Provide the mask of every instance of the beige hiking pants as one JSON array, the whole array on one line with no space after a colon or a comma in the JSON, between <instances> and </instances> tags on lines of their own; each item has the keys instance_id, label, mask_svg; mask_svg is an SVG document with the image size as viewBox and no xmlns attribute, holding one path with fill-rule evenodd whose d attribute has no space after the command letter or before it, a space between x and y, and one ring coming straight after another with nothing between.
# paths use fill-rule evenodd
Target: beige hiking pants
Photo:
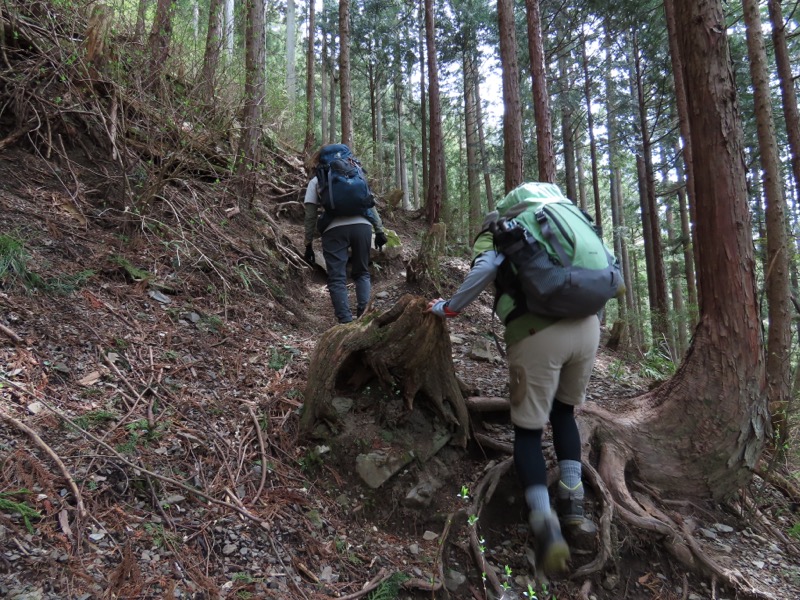
<instances>
[{"instance_id":1,"label":"beige hiking pants","mask_svg":"<svg viewBox=\"0 0 800 600\"><path fill-rule=\"evenodd\" d=\"M577 319L563 319L534 334L529 336L509 347L508 352L510 383L511 420L515 425L528 429L543 429L548 420L555 397L564 404L577 406L583 403L599 343L600 330L598 316L593 316Z\"/></svg>"}]
</instances>

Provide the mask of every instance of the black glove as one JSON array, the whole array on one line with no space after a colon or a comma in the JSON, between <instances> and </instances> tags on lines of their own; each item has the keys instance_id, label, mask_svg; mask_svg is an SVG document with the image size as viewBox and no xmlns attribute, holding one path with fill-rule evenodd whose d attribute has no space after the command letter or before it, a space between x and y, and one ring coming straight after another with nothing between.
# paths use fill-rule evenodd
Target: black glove
<instances>
[{"instance_id":1,"label":"black glove","mask_svg":"<svg viewBox=\"0 0 800 600\"><path fill-rule=\"evenodd\" d=\"M313 249L312 244L307 244L305 248L304 260L311 265L315 264L315 254Z\"/></svg>"},{"instance_id":2,"label":"black glove","mask_svg":"<svg viewBox=\"0 0 800 600\"><path fill-rule=\"evenodd\" d=\"M382 250L382 248L388 241L386 236L383 231L378 231L375 235L375 239L374 244L376 249Z\"/></svg>"}]
</instances>

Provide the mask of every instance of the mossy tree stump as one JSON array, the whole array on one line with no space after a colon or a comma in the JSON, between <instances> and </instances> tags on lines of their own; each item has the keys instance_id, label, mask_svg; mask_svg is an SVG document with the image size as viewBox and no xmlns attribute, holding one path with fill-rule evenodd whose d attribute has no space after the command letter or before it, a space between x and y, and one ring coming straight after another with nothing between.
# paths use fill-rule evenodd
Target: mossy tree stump
<instances>
[{"instance_id":1,"label":"mossy tree stump","mask_svg":"<svg viewBox=\"0 0 800 600\"><path fill-rule=\"evenodd\" d=\"M300 421L301 433L308 436L319 422L336 423L337 414L331 402L340 389L357 390L374 378L387 390L399 389L407 411L413 411L415 402L422 399L432 403L436 411L453 429L453 441L465 447L469 434L469 416L464 397L454 371L450 340L444 320L425 311L427 301L417 296L405 295L390 309L380 314L370 315L348 324L332 327L321 336L311 356L303 410Z\"/></svg>"}]
</instances>

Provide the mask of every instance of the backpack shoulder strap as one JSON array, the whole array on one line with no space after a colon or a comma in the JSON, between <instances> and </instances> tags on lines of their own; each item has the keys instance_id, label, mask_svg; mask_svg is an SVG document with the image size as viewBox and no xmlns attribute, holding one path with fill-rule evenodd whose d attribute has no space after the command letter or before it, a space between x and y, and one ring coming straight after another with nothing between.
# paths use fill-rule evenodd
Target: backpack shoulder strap
<instances>
[{"instance_id":1,"label":"backpack shoulder strap","mask_svg":"<svg viewBox=\"0 0 800 600\"><path fill-rule=\"evenodd\" d=\"M571 266L572 262L558 238L553 232L549 222L546 206L536 211L535 216L543 236L551 245L557 254L563 266L567 267Z\"/></svg>"}]
</instances>

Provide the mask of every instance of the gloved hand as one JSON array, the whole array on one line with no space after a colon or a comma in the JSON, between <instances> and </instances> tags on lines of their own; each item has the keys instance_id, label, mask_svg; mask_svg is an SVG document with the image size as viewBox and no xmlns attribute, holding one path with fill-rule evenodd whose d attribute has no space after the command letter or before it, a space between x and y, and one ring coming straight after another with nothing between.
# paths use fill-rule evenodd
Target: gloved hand
<instances>
[{"instance_id":1,"label":"gloved hand","mask_svg":"<svg viewBox=\"0 0 800 600\"><path fill-rule=\"evenodd\" d=\"M305 248L304 260L311 265L315 264L315 254L313 249L312 244L307 244Z\"/></svg>"},{"instance_id":2,"label":"gloved hand","mask_svg":"<svg viewBox=\"0 0 800 600\"><path fill-rule=\"evenodd\" d=\"M377 232L376 231L374 244L376 249L381 250L384 245L387 244L387 238L384 232L382 230Z\"/></svg>"},{"instance_id":3,"label":"gloved hand","mask_svg":"<svg viewBox=\"0 0 800 600\"><path fill-rule=\"evenodd\" d=\"M430 312L440 317L447 318L458 316L458 312L451 311L447 306L448 302L440 298L435 300L430 301L425 312Z\"/></svg>"}]
</instances>

